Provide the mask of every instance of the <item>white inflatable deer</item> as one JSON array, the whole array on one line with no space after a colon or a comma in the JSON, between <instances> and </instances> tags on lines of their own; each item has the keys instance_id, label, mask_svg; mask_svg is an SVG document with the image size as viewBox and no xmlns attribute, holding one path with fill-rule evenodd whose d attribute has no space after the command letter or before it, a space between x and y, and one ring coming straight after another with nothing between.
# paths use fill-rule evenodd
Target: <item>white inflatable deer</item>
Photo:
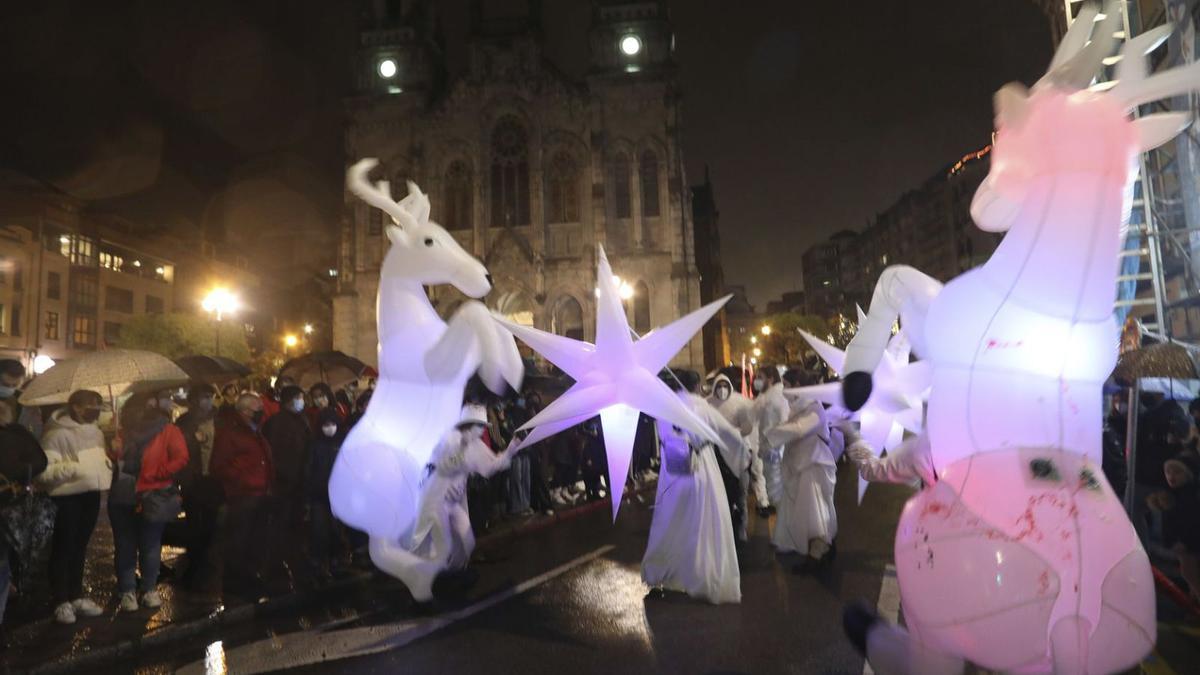
<instances>
[{"instance_id":1,"label":"white inflatable deer","mask_svg":"<svg viewBox=\"0 0 1200 675\"><path fill-rule=\"evenodd\" d=\"M435 446L460 419L465 383L477 370L487 387L501 394L507 385L520 389L524 369L512 335L495 322L482 302L466 301L446 324L430 304L423 285L450 284L472 298L481 298L493 288L486 267L461 248L452 236L429 218L430 202L414 183L408 182L409 193L400 203L392 200L386 181L371 186L366 176L378 161L364 158L348 170L347 187L356 195L393 218L385 232L391 244L382 265L377 304L379 378L365 415L349 434L338 455L328 486L333 513L342 521L369 534L371 558L377 566L410 585L428 587L428 579L411 580L413 556L405 549L417 514L420 482Z\"/></svg>"},{"instance_id":2,"label":"white inflatable deer","mask_svg":"<svg viewBox=\"0 0 1200 675\"><path fill-rule=\"evenodd\" d=\"M1125 44L1114 87L1089 87L1120 26L1121 6L1111 1L1101 21L1094 6L1084 8L1060 46L1046 75L1030 91L1008 84L996 94L996 135L991 171L973 199L972 214L981 229L1007 233L991 259L943 286L910 267L889 267L879 279L866 320L847 349L843 395L851 408L862 406L897 315L917 354L932 363L933 375L926 428L939 481L910 500L901 518L894 551L910 639L905 649L869 655L877 672L958 672L964 659L994 670L1069 673L1110 673L1135 665L1155 644L1154 588L1148 560L1120 504L1100 470L1102 387L1115 362L1119 335L1112 314L1120 245L1129 213L1139 154L1172 138L1190 122L1186 113L1129 117L1139 104L1199 88L1200 64L1148 77L1145 55L1169 35L1170 27L1148 32Z\"/></svg>"}]
</instances>

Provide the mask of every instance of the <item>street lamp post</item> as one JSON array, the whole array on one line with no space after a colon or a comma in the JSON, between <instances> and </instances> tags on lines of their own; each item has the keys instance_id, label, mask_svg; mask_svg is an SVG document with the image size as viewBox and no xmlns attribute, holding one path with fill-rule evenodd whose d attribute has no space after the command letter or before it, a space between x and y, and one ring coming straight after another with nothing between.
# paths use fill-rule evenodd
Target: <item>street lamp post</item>
<instances>
[{"instance_id":1,"label":"street lamp post","mask_svg":"<svg viewBox=\"0 0 1200 675\"><path fill-rule=\"evenodd\" d=\"M208 293L202 301L202 308L214 318L215 336L215 346L216 356L220 357L220 324L225 314L231 314L240 308L240 302L237 296L226 288L218 287Z\"/></svg>"},{"instance_id":2,"label":"street lamp post","mask_svg":"<svg viewBox=\"0 0 1200 675\"><path fill-rule=\"evenodd\" d=\"M289 334L284 337L285 356L290 356L290 349L294 347L298 344L298 339L296 335L292 334Z\"/></svg>"}]
</instances>

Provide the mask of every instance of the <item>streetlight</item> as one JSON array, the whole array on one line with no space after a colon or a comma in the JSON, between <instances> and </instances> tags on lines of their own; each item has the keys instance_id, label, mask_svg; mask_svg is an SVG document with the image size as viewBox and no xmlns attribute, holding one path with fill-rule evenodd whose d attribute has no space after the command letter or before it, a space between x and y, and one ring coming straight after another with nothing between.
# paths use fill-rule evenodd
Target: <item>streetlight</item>
<instances>
[{"instance_id":1,"label":"streetlight","mask_svg":"<svg viewBox=\"0 0 1200 675\"><path fill-rule=\"evenodd\" d=\"M750 340L751 344L757 344L757 336L751 335Z\"/></svg>"},{"instance_id":2,"label":"streetlight","mask_svg":"<svg viewBox=\"0 0 1200 675\"><path fill-rule=\"evenodd\" d=\"M32 367L35 375L40 375L44 373L55 365L54 359L44 354L40 354L33 359Z\"/></svg>"},{"instance_id":3,"label":"streetlight","mask_svg":"<svg viewBox=\"0 0 1200 675\"><path fill-rule=\"evenodd\" d=\"M763 336L768 336L771 334L771 327L764 324L760 330Z\"/></svg>"},{"instance_id":4,"label":"streetlight","mask_svg":"<svg viewBox=\"0 0 1200 675\"><path fill-rule=\"evenodd\" d=\"M223 287L217 287L210 291L202 301L202 308L214 318L216 356L220 357L220 324L225 314L232 314L240 308L240 301L237 296L228 289Z\"/></svg>"},{"instance_id":5,"label":"streetlight","mask_svg":"<svg viewBox=\"0 0 1200 675\"><path fill-rule=\"evenodd\" d=\"M303 327L303 331L305 335L311 335L314 331L314 327L310 324L305 324Z\"/></svg>"},{"instance_id":6,"label":"streetlight","mask_svg":"<svg viewBox=\"0 0 1200 675\"><path fill-rule=\"evenodd\" d=\"M285 353L286 355L289 349L295 347L298 343L298 339L296 335L292 334L287 334L283 339L285 347Z\"/></svg>"},{"instance_id":7,"label":"streetlight","mask_svg":"<svg viewBox=\"0 0 1200 675\"><path fill-rule=\"evenodd\" d=\"M756 347L752 351L752 352L756 358L762 355L761 349Z\"/></svg>"}]
</instances>

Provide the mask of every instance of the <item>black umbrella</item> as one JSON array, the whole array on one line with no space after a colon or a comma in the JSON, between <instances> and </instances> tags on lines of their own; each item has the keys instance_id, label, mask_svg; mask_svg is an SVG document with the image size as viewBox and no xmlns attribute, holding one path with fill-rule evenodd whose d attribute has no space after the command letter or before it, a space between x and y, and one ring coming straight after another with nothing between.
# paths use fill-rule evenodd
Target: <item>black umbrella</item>
<instances>
[{"instance_id":1,"label":"black umbrella","mask_svg":"<svg viewBox=\"0 0 1200 675\"><path fill-rule=\"evenodd\" d=\"M323 351L303 355L286 362L278 373L278 377L291 377L299 387L306 389L322 381L335 390L361 378L375 375L375 370L358 359L338 351Z\"/></svg>"},{"instance_id":2,"label":"black umbrella","mask_svg":"<svg viewBox=\"0 0 1200 675\"><path fill-rule=\"evenodd\" d=\"M227 358L214 356L194 355L182 357L176 360L176 364L194 381L218 386L247 376L252 372L247 366Z\"/></svg>"}]
</instances>

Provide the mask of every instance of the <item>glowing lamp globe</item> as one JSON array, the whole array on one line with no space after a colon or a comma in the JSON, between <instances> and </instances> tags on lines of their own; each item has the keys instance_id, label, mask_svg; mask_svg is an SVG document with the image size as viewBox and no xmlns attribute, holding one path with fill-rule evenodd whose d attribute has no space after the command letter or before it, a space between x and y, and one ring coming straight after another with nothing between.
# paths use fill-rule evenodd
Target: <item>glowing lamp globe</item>
<instances>
[{"instance_id":1,"label":"glowing lamp globe","mask_svg":"<svg viewBox=\"0 0 1200 675\"><path fill-rule=\"evenodd\" d=\"M642 46L641 40L636 35L627 35L620 40L620 50L627 56L634 56L641 52Z\"/></svg>"},{"instance_id":2,"label":"glowing lamp globe","mask_svg":"<svg viewBox=\"0 0 1200 675\"><path fill-rule=\"evenodd\" d=\"M46 355L42 354L34 358L32 366L33 372L37 375L43 374L55 365L54 359Z\"/></svg>"},{"instance_id":3,"label":"glowing lamp globe","mask_svg":"<svg viewBox=\"0 0 1200 675\"><path fill-rule=\"evenodd\" d=\"M398 70L397 64L395 60L389 58L381 60L378 64L378 72L381 77L385 79L391 79L397 74Z\"/></svg>"}]
</instances>

